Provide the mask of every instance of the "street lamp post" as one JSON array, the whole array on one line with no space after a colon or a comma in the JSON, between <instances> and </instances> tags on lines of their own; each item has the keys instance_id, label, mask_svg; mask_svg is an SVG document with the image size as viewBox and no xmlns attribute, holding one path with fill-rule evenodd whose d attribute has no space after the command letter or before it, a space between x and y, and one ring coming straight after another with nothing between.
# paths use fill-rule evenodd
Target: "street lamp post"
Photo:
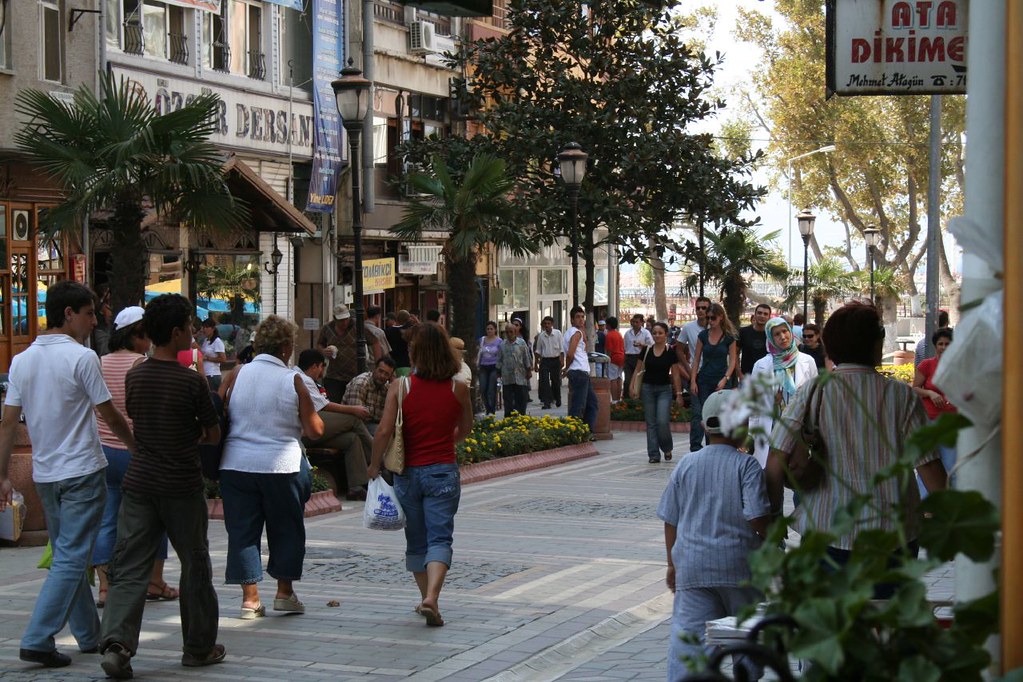
<instances>
[{"instance_id":1,"label":"street lamp post","mask_svg":"<svg viewBox=\"0 0 1023 682\"><path fill-rule=\"evenodd\" d=\"M273 277L273 309L275 316L278 312L278 284L277 275L281 264L283 260L283 255L278 246L278 233L274 232L274 247L271 256L271 261L267 262L263 264L264 270Z\"/></svg>"},{"instance_id":2,"label":"street lamp post","mask_svg":"<svg viewBox=\"0 0 1023 682\"><path fill-rule=\"evenodd\" d=\"M870 286L870 297L871 305L876 305L875 296L874 271L875 269L875 251L881 230L875 227L865 228L863 234L868 250Z\"/></svg>"},{"instance_id":3,"label":"street lamp post","mask_svg":"<svg viewBox=\"0 0 1023 682\"><path fill-rule=\"evenodd\" d=\"M805 209L796 216L799 230L804 246L803 283L803 317L805 321L809 321L808 312L808 249L810 240L813 234L815 220L815 216L807 209Z\"/></svg>"},{"instance_id":4,"label":"street lamp post","mask_svg":"<svg viewBox=\"0 0 1023 682\"><path fill-rule=\"evenodd\" d=\"M812 151L802 154L787 160L788 176L788 242L787 265L791 266L792 262L793 235L792 224L792 188L793 162L820 153L828 153L836 151L836 145L827 145Z\"/></svg>"},{"instance_id":5,"label":"street lamp post","mask_svg":"<svg viewBox=\"0 0 1023 682\"><path fill-rule=\"evenodd\" d=\"M578 287L578 199L581 184L585 175L588 156L577 142L569 142L558 155L561 176L566 188L571 208L571 231L570 235L571 243L572 290L573 307L580 305Z\"/></svg>"},{"instance_id":6,"label":"street lamp post","mask_svg":"<svg viewBox=\"0 0 1023 682\"><path fill-rule=\"evenodd\" d=\"M337 107L349 140L349 160L352 182L352 227L355 253L354 258L354 302L357 368L360 374L367 370L367 350L364 326L362 237L362 217L360 195L359 143L363 124L370 108L372 83L363 77L360 69L354 67L350 64L341 71L341 77L331 83L335 94Z\"/></svg>"}]
</instances>

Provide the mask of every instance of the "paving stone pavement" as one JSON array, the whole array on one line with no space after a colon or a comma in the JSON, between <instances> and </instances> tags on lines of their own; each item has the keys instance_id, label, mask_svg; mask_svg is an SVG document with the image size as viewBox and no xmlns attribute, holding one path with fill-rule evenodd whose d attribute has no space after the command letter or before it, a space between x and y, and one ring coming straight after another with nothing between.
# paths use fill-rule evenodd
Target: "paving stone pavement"
<instances>
[{"instance_id":1,"label":"paving stone pavement","mask_svg":"<svg viewBox=\"0 0 1023 682\"><path fill-rule=\"evenodd\" d=\"M500 478L464 487L456 523L454 564L440 602L447 626L429 629L413 611L419 595L403 566L404 535L362 529L362 503L345 503L344 511L307 520L306 576L296 587L308 610L301 616L272 614L255 621L237 620L241 592L234 586L217 585L221 608L220 639L228 648L227 661L211 668L195 669L180 667L180 621L176 602L147 603L139 653L132 661L137 678L149 680L251 680L305 682L320 680L413 680L420 681L663 680L672 595L664 588L663 526L652 513L673 463L647 464L644 433L618 433L613 440L598 442L599 456L553 468ZM17 660L19 639L45 575L35 567L43 548L0 549L0 680L6 682L103 680L98 656L79 654L67 629L58 639L58 648L74 657L71 667L45 671ZM209 534L215 576L223 576L227 545L223 522L212 521ZM950 595L952 580L950 566L934 582ZM167 581L177 585L179 567L173 557L167 564ZM272 597L270 579L262 584L265 599ZM687 442L685 434L675 436L681 451Z\"/></svg>"}]
</instances>

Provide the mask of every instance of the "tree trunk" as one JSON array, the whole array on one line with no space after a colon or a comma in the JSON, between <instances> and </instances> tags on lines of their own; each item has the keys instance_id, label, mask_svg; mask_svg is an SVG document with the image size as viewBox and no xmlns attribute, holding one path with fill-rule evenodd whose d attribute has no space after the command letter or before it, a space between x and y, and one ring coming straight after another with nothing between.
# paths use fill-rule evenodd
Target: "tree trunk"
<instances>
[{"instance_id":1,"label":"tree trunk","mask_svg":"<svg viewBox=\"0 0 1023 682\"><path fill-rule=\"evenodd\" d=\"M741 319L745 305L745 286L740 278L726 278L722 285L722 303L725 310L726 314L737 330L746 323Z\"/></svg>"},{"instance_id":2,"label":"tree trunk","mask_svg":"<svg viewBox=\"0 0 1023 682\"><path fill-rule=\"evenodd\" d=\"M141 224L144 214L138 202L129 198L123 198L116 203L109 225L112 233L111 256L111 271L109 279L112 306L114 316L125 307L141 304L144 298L145 287L148 274L148 255L141 237Z\"/></svg>"},{"instance_id":3,"label":"tree trunk","mask_svg":"<svg viewBox=\"0 0 1023 682\"><path fill-rule=\"evenodd\" d=\"M888 296L883 297L879 296L879 306L882 316L882 321L885 331L885 338L883 348L885 354L897 350L897 326L898 308L899 298Z\"/></svg>"},{"instance_id":4,"label":"tree trunk","mask_svg":"<svg viewBox=\"0 0 1023 682\"><path fill-rule=\"evenodd\" d=\"M651 251L650 258L650 264L653 274L653 283L655 314L657 321L668 321L668 310L666 298L664 262L655 252Z\"/></svg>"},{"instance_id":5,"label":"tree trunk","mask_svg":"<svg viewBox=\"0 0 1023 682\"><path fill-rule=\"evenodd\" d=\"M460 338L466 343L466 357L475 357L475 355L469 355L475 342L475 318L477 303L477 288L475 280L475 254L466 259L455 261L448 259L447 268L449 295L451 301L452 319L450 326L452 335Z\"/></svg>"},{"instance_id":6,"label":"tree trunk","mask_svg":"<svg viewBox=\"0 0 1023 682\"><path fill-rule=\"evenodd\" d=\"M823 328L825 320L824 320L827 310L828 301L826 298L814 296L812 300L812 304L814 313L814 322L821 330Z\"/></svg>"}]
</instances>

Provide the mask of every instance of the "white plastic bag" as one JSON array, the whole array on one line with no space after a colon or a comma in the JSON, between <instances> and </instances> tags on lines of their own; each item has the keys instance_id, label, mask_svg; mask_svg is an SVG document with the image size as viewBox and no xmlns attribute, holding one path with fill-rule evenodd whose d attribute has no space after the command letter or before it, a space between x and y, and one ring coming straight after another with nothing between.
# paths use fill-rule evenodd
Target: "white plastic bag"
<instances>
[{"instance_id":1,"label":"white plastic bag","mask_svg":"<svg viewBox=\"0 0 1023 682\"><path fill-rule=\"evenodd\" d=\"M27 512L22 494L15 490L12 492L12 503L6 507L4 511L0 513L0 540L14 541L18 541L21 535Z\"/></svg>"},{"instance_id":2,"label":"white plastic bag","mask_svg":"<svg viewBox=\"0 0 1023 682\"><path fill-rule=\"evenodd\" d=\"M365 527L373 530L396 531L404 528L406 522L405 515L397 499L394 490L382 477L379 476L369 481L366 504L364 508L363 521Z\"/></svg>"}]
</instances>

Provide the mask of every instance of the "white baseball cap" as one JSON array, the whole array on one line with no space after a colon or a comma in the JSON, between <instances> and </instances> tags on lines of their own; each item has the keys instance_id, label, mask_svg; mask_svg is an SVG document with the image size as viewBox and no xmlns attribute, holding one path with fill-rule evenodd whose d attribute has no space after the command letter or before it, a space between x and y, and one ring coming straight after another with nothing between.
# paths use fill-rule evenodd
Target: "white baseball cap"
<instances>
[{"instance_id":1,"label":"white baseball cap","mask_svg":"<svg viewBox=\"0 0 1023 682\"><path fill-rule=\"evenodd\" d=\"M114 321L114 329L119 330L136 323L142 320L144 315L144 308L137 306L130 306L121 310L117 315Z\"/></svg>"}]
</instances>

